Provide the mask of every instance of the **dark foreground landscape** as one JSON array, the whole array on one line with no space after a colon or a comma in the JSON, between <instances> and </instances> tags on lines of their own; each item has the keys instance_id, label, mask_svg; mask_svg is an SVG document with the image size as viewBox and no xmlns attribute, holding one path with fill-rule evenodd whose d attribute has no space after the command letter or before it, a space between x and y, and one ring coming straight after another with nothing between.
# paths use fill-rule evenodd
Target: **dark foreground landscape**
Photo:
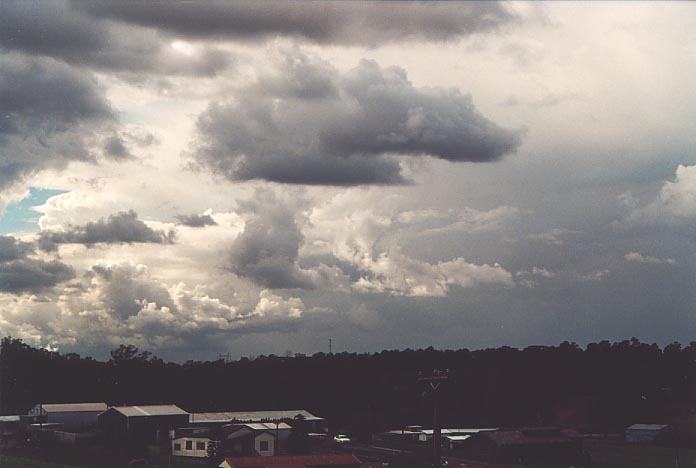
<instances>
[{"instance_id":1,"label":"dark foreground landscape","mask_svg":"<svg viewBox=\"0 0 696 468\"><path fill-rule=\"evenodd\" d=\"M532 346L521 350L507 347L474 351L422 349L363 354L350 353L279 356L272 355L229 361L167 363L148 352L126 345L113 350L109 362L34 348L16 339L4 338L0 358L0 408L3 415L25 414L37 403L105 402L110 406L174 404L190 413L304 408L325 418L328 435L349 434L353 452L376 460L375 445L388 446L400 453L405 445L379 437L383 432L410 426L433 427L433 394L419 378L435 369L449 370L449 378L439 387L438 402L440 427L503 428L560 428L576 431L583 436L584 450L594 466L674 466L676 452L681 467L694 466L696 439L696 341L685 347L675 343L663 348L633 339L615 343L603 342L590 344L585 348L566 341L558 346ZM5 444L3 466L52 466L23 464L26 456L60 460L79 466L92 466L100 456L100 448L88 447L81 450ZM626 445L623 440L624 428L637 423L670 425L670 439L648 446ZM113 457L108 466L126 466L130 455L120 451L122 458ZM416 449L413 456L429 459L429 444ZM456 463L456 451L448 453Z\"/></svg>"}]
</instances>

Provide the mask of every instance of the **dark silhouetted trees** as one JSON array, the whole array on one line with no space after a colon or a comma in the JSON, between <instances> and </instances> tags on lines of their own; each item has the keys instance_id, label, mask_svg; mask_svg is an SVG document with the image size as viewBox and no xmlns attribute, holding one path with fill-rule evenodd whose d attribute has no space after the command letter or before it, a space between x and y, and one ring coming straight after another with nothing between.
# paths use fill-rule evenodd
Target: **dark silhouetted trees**
<instances>
[{"instance_id":1,"label":"dark silhouetted trees","mask_svg":"<svg viewBox=\"0 0 696 468\"><path fill-rule=\"evenodd\" d=\"M441 416L443 425L514 426L533 424L561 424L601 431L615 431L627 424L662 420L672 415L696 418L696 341L686 346L675 343L663 349L654 344L644 344L635 339L612 343L604 341L582 347L565 341L558 346L531 346L521 350L509 347L479 350L420 350L384 351L372 354L341 353L306 356L260 356L253 360L166 363L148 352L124 344L112 352L109 362L33 348L19 339L3 338L0 350L0 411L4 414L23 413L39 402L105 401L108 405L174 403L189 411L276 409L307 409L328 418L336 428L346 428L361 439L380 429L409 424L430 424L432 415L429 399L421 397L423 388L416 380L419 371L429 372L434 368L450 368L450 379L440 392Z\"/></svg>"}]
</instances>

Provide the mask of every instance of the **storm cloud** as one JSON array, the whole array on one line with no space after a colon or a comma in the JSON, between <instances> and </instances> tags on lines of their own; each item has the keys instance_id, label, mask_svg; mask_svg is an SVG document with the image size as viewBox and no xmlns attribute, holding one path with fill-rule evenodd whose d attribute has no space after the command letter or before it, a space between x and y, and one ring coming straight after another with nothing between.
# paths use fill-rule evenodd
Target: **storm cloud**
<instances>
[{"instance_id":1,"label":"storm cloud","mask_svg":"<svg viewBox=\"0 0 696 468\"><path fill-rule=\"evenodd\" d=\"M231 63L230 55L214 47L200 47L191 54L181 53L171 47L173 39L165 37L153 29L130 26L122 23L95 18L76 8L69 1L31 2L10 0L0 3L0 48L37 56L52 57L74 65L83 65L104 70L128 73L155 73L211 76L219 72Z\"/></svg>"},{"instance_id":2,"label":"storm cloud","mask_svg":"<svg viewBox=\"0 0 696 468\"><path fill-rule=\"evenodd\" d=\"M0 107L3 117L0 121L0 190L45 168L62 168L71 160L93 160L90 147L101 127L115 123L115 114L94 80L65 64L49 59L31 58L14 54L0 54Z\"/></svg>"},{"instance_id":3,"label":"storm cloud","mask_svg":"<svg viewBox=\"0 0 696 468\"><path fill-rule=\"evenodd\" d=\"M164 244L173 242L175 234L173 230L166 232L152 229L139 219L134 211L130 210L111 215L107 219L102 218L95 222L90 222L82 226L70 226L64 231L52 231L48 230L40 232L38 243L42 249L48 251L55 250L59 244L83 244L87 246L103 243L107 244L120 243L151 243Z\"/></svg>"},{"instance_id":4,"label":"storm cloud","mask_svg":"<svg viewBox=\"0 0 696 468\"><path fill-rule=\"evenodd\" d=\"M87 2L73 2L76 9L84 11L95 17L126 22L195 38L259 39L264 37L289 36L324 44L369 45L408 40L453 40L476 33L495 30L515 21L517 17L500 2L362 2L358 5L349 2L301 1L263 1L244 0L232 2L215 0L203 2L148 3L142 2L125 4L107 1Z\"/></svg>"},{"instance_id":5,"label":"storm cloud","mask_svg":"<svg viewBox=\"0 0 696 468\"><path fill-rule=\"evenodd\" d=\"M229 268L234 274L250 279L265 288L312 288L313 284L307 271L302 270L298 264L298 252L304 238L295 216L295 211L271 194L259 194L267 199L253 203L254 212L245 221L244 231L236 238L232 246L229 259Z\"/></svg>"},{"instance_id":6,"label":"storm cloud","mask_svg":"<svg viewBox=\"0 0 696 468\"><path fill-rule=\"evenodd\" d=\"M416 88L408 79L405 70L397 67L384 68L370 60L362 60L357 67L342 75L326 63L294 50L286 53L276 73L263 77L233 102L222 103L214 102L199 116L197 146L194 156L201 165L232 180L262 179L281 183L321 185L399 184L408 182L402 173L399 158L404 156L419 157L426 156L456 162L490 162L515 151L521 143L522 133L501 127L478 112L469 96L456 89Z\"/></svg>"},{"instance_id":7,"label":"storm cloud","mask_svg":"<svg viewBox=\"0 0 696 468\"><path fill-rule=\"evenodd\" d=\"M18 240L11 236L0 236L0 292L18 293L27 292L38 292L44 289L52 287L61 282L71 279L74 275L73 268L57 260L46 260L30 257L34 252L31 244Z\"/></svg>"}]
</instances>

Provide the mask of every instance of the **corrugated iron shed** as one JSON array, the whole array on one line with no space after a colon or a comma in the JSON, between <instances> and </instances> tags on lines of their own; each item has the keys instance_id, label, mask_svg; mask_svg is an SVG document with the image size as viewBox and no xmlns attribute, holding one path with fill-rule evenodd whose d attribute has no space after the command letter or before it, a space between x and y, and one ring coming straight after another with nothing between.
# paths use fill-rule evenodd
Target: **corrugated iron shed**
<instances>
[{"instance_id":1,"label":"corrugated iron shed","mask_svg":"<svg viewBox=\"0 0 696 468\"><path fill-rule=\"evenodd\" d=\"M41 406L42 410L46 413L75 412L101 412L107 409L106 403L62 403L60 404L42 404Z\"/></svg>"}]
</instances>

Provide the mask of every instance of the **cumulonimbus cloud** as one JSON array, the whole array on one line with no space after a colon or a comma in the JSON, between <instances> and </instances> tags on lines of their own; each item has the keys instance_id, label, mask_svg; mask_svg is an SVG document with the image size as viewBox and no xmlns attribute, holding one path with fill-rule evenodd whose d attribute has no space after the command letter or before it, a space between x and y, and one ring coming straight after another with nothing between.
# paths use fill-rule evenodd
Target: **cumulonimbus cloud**
<instances>
[{"instance_id":1,"label":"cumulonimbus cloud","mask_svg":"<svg viewBox=\"0 0 696 468\"><path fill-rule=\"evenodd\" d=\"M480 114L468 96L455 89L415 87L408 79L405 71L397 67L382 68L375 61L365 60L347 73L341 73L326 63L294 50L287 53L277 73L265 76L230 103L213 102L198 118L196 143L193 155L199 164L231 180L260 179L282 183L320 185L406 184L398 158L427 156L454 162L489 162L515 151L521 143L521 132L503 128Z\"/></svg>"}]
</instances>

